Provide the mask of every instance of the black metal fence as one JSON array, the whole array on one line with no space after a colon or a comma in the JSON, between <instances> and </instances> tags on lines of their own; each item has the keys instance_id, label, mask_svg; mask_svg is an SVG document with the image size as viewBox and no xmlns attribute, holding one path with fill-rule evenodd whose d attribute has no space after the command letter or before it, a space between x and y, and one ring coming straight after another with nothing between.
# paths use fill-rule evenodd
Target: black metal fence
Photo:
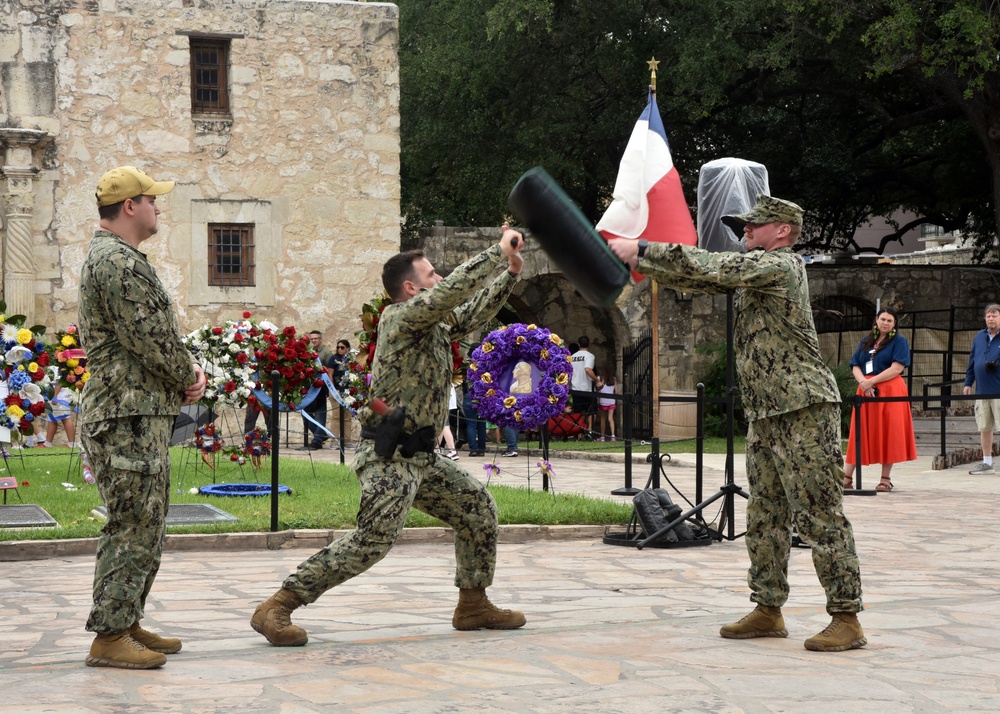
<instances>
[{"instance_id":1,"label":"black metal fence","mask_svg":"<svg viewBox=\"0 0 1000 714\"><path fill-rule=\"evenodd\" d=\"M650 439L653 434L654 420L657 414L655 400L656 388L653 384L653 355L652 332L645 329L634 342L622 350L623 393L631 395L634 399L623 407L621 416L623 425L628 421L631 427L632 437L639 439Z\"/></svg>"},{"instance_id":2,"label":"black metal fence","mask_svg":"<svg viewBox=\"0 0 1000 714\"><path fill-rule=\"evenodd\" d=\"M911 365L904 373L910 395L923 394L926 387L940 388L944 385L964 380L970 350L975 335L984 328L983 306L952 306L942 309L906 312L899 315L898 331L909 340L911 351ZM831 364L848 363L860 342L871 328L874 316L870 314L864 323L855 317L845 315L843 320L826 315L816 320L822 352Z\"/></svg>"}]
</instances>

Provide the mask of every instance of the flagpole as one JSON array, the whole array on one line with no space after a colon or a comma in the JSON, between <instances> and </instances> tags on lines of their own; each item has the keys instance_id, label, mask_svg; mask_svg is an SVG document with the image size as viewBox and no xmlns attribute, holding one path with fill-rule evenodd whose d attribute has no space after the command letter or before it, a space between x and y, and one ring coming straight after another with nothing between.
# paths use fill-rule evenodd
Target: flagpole
<instances>
[{"instance_id":1,"label":"flagpole","mask_svg":"<svg viewBox=\"0 0 1000 714\"><path fill-rule=\"evenodd\" d=\"M658 439L660 435L660 407L658 399L660 390L659 367L659 308L658 285L656 279L651 278L651 297L652 303L651 322L652 374L652 405L653 437ZM651 73L650 90L655 101L656 89L656 73L659 62L652 57L648 64Z\"/></svg>"}]
</instances>

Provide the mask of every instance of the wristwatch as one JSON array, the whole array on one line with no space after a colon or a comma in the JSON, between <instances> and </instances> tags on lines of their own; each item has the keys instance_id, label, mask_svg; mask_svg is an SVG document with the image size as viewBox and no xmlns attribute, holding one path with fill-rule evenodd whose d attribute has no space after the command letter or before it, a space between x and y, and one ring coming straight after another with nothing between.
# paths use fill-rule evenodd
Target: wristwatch
<instances>
[{"instance_id":1,"label":"wristwatch","mask_svg":"<svg viewBox=\"0 0 1000 714\"><path fill-rule=\"evenodd\" d=\"M648 240L644 239L640 239L638 242L638 258L643 258L647 250L648 246Z\"/></svg>"}]
</instances>

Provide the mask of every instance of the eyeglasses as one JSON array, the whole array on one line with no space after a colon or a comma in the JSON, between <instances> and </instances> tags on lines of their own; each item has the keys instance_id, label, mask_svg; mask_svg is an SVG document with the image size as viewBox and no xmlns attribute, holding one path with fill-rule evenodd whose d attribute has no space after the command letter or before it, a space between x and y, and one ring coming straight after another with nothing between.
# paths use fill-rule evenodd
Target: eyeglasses
<instances>
[{"instance_id":1,"label":"eyeglasses","mask_svg":"<svg viewBox=\"0 0 1000 714\"><path fill-rule=\"evenodd\" d=\"M317 342L321 341L321 338L319 337L312 337L308 339L313 342Z\"/></svg>"},{"instance_id":2,"label":"eyeglasses","mask_svg":"<svg viewBox=\"0 0 1000 714\"><path fill-rule=\"evenodd\" d=\"M337 345L337 349L339 350L343 349L347 349L347 346L345 345Z\"/></svg>"}]
</instances>

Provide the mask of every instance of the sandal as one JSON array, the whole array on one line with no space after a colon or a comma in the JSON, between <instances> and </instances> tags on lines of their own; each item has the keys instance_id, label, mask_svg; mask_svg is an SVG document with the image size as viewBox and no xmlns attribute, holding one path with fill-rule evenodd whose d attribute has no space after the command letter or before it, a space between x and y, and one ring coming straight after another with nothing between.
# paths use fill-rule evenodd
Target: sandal
<instances>
[{"instance_id":1,"label":"sandal","mask_svg":"<svg viewBox=\"0 0 1000 714\"><path fill-rule=\"evenodd\" d=\"M878 492L891 492L893 489L893 485L891 481L882 481L874 488Z\"/></svg>"}]
</instances>

